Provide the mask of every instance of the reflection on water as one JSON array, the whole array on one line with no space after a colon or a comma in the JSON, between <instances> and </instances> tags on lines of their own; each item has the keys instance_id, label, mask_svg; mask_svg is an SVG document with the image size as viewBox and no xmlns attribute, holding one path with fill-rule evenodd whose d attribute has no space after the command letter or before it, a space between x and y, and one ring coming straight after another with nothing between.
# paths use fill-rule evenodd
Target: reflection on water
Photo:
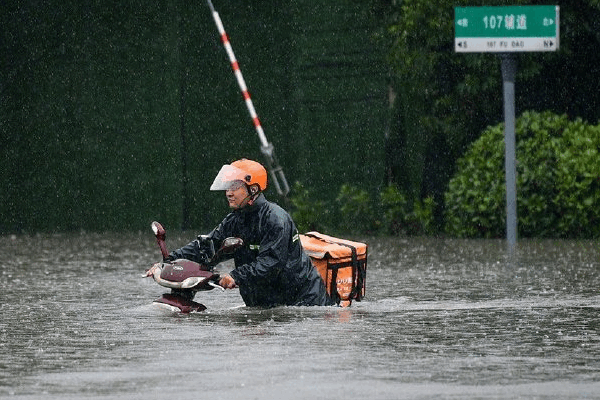
<instances>
[{"instance_id":1,"label":"reflection on water","mask_svg":"<svg viewBox=\"0 0 600 400\"><path fill-rule=\"evenodd\" d=\"M266 310L244 307L237 291L200 293L197 299L209 307L205 313L183 315L162 311L151 304L164 290L140 275L159 255L150 233L114 235L84 234L0 238L1 275L0 284L0 398L159 398L239 398L288 399L320 398L339 399L356 396L372 399L412 398L417 399L600 398L600 243L581 241L522 241L514 259L508 261L503 241L484 241L386 238L362 239L370 244L366 300L347 309L284 307ZM172 247L186 243L191 234L168 239Z\"/></svg>"}]
</instances>

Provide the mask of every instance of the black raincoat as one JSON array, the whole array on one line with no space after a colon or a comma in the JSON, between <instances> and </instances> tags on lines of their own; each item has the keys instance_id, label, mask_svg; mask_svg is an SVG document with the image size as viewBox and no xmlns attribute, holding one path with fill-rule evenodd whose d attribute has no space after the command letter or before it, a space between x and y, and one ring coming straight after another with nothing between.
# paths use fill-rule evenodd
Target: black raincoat
<instances>
[{"instance_id":1,"label":"black raincoat","mask_svg":"<svg viewBox=\"0 0 600 400\"><path fill-rule=\"evenodd\" d=\"M235 267L230 274L238 286L242 297L247 306L271 307L281 305L309 306L316 305L330 305L334 304L328 296L322 279L302 248L297 229L289 214L279 206L266 200L261 193L253 204L232 212L208 235L203 236L170 254L169 259L184 258L203 263L207 256L208 246L217 250L226 237L238 237L244 240L244 246L236 251L234 255ZM213 245L207 246L211 241Z\"/></svg>"}]
</instances>

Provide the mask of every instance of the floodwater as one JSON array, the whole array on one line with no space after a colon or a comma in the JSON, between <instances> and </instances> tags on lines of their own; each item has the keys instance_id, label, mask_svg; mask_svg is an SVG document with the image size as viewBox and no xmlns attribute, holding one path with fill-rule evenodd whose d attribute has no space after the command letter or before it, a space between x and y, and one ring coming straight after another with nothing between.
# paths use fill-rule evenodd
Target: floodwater
<instances>
[{"instance_id":1,"label":"floodwater","mask_svg":"<svg viewBox=\"0 0 600 400\"><path fill-rule=\"evenodd\" d=\"M439 239L355 238L370 243L366 299L346 309L334 307L281 307L267 310L244 307L237 290L201 292L196 299L209 307L204 313L184 315L163 311L151 303L166 290L140 275L160 255L151 231L132 234L77 234L0 237L0 399L350 399L600 399L600 243L596 241L520 241L514 258L507 259L505 242ZM194 233L167 236L169 247L184 245Z\"/></svg>"}]
</instances>

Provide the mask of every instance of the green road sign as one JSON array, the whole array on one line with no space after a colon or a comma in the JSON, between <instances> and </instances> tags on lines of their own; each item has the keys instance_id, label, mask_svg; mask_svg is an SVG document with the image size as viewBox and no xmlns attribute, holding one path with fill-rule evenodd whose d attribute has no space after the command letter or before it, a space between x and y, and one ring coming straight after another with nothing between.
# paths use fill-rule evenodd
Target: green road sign
<instances>
[{"instance_id":1,"label":"green road sign","mask_svg":"<svg viewBox=\"0 0 600 400\"><path fill-rule=\"evenodd\" d=\"M455 52L512 52L535 51L557 51L559 44L559 6L503 6L491 7L455 7Z\"/></svg>"}]
</instances>

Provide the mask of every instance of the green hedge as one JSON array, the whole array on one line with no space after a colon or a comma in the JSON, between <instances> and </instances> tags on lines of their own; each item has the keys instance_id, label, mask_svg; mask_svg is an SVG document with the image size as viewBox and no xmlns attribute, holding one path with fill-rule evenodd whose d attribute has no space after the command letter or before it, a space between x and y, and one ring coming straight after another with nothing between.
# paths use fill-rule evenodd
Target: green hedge
<instances>
[{"instance_id":1,"label":"green hedge","mask_svg":"<svg viewBox=\"0 0 600 400\"><path fill-rule=\"evenodd\" d=\"M516 121L517 193L517 208L519 237L549 237L600 238L600 127L590 125L579 119L570 122L565 115L556 115L549 112L540 113L526 112ZM505 191L503 123L486 130L458 162L458 170L450 182L445 197L445 213L446 233L460 237L503 237L505 233L506 204Z\"/></svg>"}]
</instances>

